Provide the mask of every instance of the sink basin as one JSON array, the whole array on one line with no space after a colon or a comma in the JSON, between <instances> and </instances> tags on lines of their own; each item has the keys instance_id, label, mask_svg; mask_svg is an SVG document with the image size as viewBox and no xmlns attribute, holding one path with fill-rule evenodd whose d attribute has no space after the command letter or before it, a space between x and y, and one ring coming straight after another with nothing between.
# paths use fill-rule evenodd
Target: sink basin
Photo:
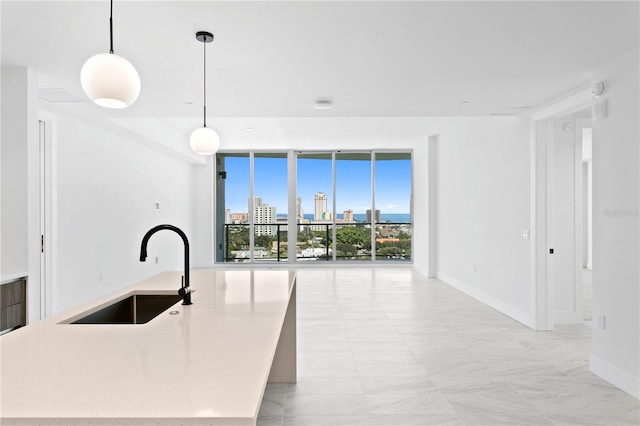
<instances>
[{"instance_id":1,"label":"sink basin","mask_svg":"<svg viewBox=\"0 0 640 426\"><path fill-rule=\"evenodd\" d=\"M67 323L74 324L145 324L178 302L182 300L182 297L176 294L133 294L87 315L82 316L78 319L73 320Z\"/></svg>"}]
</instances>

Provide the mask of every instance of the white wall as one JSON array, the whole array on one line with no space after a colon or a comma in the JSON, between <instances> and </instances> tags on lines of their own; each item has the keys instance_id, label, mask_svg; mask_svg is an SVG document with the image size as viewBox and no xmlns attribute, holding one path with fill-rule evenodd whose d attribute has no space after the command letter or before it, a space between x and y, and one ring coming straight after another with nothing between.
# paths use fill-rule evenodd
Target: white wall
<instances>
[{"instance_id":1,"label":"white wall","mask_svg":"<svg viewBox=\"0 0 640 426\"><path fill-rule=\"evenodd\" d=\"M40 299L39 226L39 185L38 181L39 163L37 91L37 74L26 68L2 68L2 102L4 106L2 110L2 150L1 179L2 217L1 221L2 235L1 282L23 276L27 276L27 323L40 319Z\"/></svg>"},{"instance_id":2,"label":"white wall","mask_svg":"<svg viewBox=\"0 0 640 426\"><path fill-rule=\"evenodd\" d=\"M413 153L413 211L414 215L413 236L413 243L414 269L427 277L431 266L429 263L430 241L429 222L429 168L425 166L429 163L429 140L425 140L424 142L416 146Z\"/></svg>"},{"instance_id":3,"label":"white wall","mask_svg":"<svg viewBox=\"0 0 640 426\"><path fill-rule=\"evenodd\" d=\"M168 269L180 271L183 267L183 244L179 236L173 232L164 230L153 236L149 242L148 259L144 264L139 261L140 244L144 233L155 225L167 223L180 227L193 240L192 213L193 189L193 173L191 165L161 152L153 150L113 132L109 128L87 123L63 114L58 114L57 183L58 208L57 213L58 246L56 285L54 289L53 312L57 313L75 305L116 290ZM156 211L156 202L160 203L160 209ZM159 256L159 263L155 264L155 256ZM176 281L176 291L181 284Z\"/></svg>"},{"instance_id":4,"label":"white wall","mask_svg":"<svg viewBox=\"0 0 640 426\"><path fill-rule=\"evenodd\" d=\"M214 263L214 253L213 246L216 242L214 236L214 200L213 196L214 192L213 183L214 182L212 166L215 161L215 156L209 158L206 165L193 166L193 189L194 193L193 224L194 233L192 242L193 250L192 261L191 263L193 268L201 268L212 267Z\"/></svg>"},{"instance_id":5,"label":"white wall","mask_svg":"<svg viewBox=\"0 0 640 426\"><path fill-rule=\"evenodd\" d=\"M436 205L437 229L437 276L444 281L517 320L530 325L531 319L529 296L529 261L530 240L523 239L523 229L529 229L529 182L530 176L529 123L527 118L466 118L439 135L437 145ZM425 220L422 216L415 220Z\"/></svg>"},{"instance_id":6,"label":"white wall","mask_svg":"<svg viewBox=\"0 0 640 426\"><path fill-rule=\"evenodd\" d=\"M600 316L606 316L606 330L594 326L591 371L640 398L640 325L639 302L640 272L638 268L640 256L640 230L638 214L640 192L639 123L639 55L636 49L596 69L593 73L593 82L606 81L607 88L603 97L608 103L608 116L602 120L593 120L593 260L594 325Z\"/></svg>"},{"instance_id":7,"label":"white wall","mask_svg":"<svg viewBox=\"0 0 640 426\"><path fill-rule=\"evenodd\" d=\"M38 128L36 99L33 95L34 78L37 83L37 77L32 71L25 68L2 68L3 103L2 116L2 168L2 279L28 275L28 247L29 175L29 150L38 144L37 135Z\"/></svg>"}]
</instances>

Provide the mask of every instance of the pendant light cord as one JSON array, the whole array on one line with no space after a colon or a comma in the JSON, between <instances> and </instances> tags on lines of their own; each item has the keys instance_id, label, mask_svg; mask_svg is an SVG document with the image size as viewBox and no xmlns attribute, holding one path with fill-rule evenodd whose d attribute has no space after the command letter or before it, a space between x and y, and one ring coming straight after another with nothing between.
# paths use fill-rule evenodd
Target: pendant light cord
<instances>
[{"instance_id":1,"label":"pendant light cord","mask_svg":"<svg viewBox=\"0 0 640 426\"><path fill-rule=\"evenodd\" d=\"M203 94L204 102L203 100L204 108L204 126L202 127L206 127L206 43L206 37L204 42L203 40L203 44L204 54L203 53L204 61L204 65L203 70L204 68L203 79L203 84L204 90Z\"/></svg>"},{"instance_id":2,"label":"pendant light cord","mask_svg":"<svg viewBox=\"0 0 640 426\"><path fill-rule=\"evenodd\" d=\"M110 5L110 48L109 53L113 54L114 53L113 46L113 24L112 20L113 10L113 0L111 0Z\"/></svg>"}]
</instances>

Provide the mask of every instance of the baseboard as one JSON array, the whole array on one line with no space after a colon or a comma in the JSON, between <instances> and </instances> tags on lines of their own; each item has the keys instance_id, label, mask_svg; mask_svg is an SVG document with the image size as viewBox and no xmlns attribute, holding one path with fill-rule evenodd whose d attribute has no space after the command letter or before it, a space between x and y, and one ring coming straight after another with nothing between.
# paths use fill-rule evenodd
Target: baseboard
<instances>
[{"instance_id":1,"label":"baseboard","mask_svg":"<svg viewBox=\"0 0 640 426\"><path fill-rule=\"evenodd\" d=\"M566 324L583 323L583 314L578 312L572 311L555 311L553 314L553 319L555 324Z\"/></svg>"},{"instance_id":2,"label":"baseboard","mask_svg":"<svg viewBox=\"0 0 640 426\"><path fill-rule=\"evenodd\" d=\"M438 272L436 277L442 281L483 303L504 314L528 327L533 328L531 315L501 300L482 291L477 288L461 282L443 273Z\"/></svg>"},{"instance_id":3,"label":"baseboard","mask_svg":"<svg viewBox=\"0 0 640 426\"><path fill-rule=\"evenodd\" d=\"M591 354L590 361L590 371L610 383L640 400L640 379L597 357Z\"/></svg>"},{"instance_id":4,"label":"baseboard","mask_svg":"<svg viewBox=\"0 0 640 426\"><path fill-rule=\"evenodd\" d=\"M414 263L413 265L413 269L419 273L425 276L425 277L429 277L429 270L427 265L425 265L418 263Z\"/></svg>"}]
</instances>

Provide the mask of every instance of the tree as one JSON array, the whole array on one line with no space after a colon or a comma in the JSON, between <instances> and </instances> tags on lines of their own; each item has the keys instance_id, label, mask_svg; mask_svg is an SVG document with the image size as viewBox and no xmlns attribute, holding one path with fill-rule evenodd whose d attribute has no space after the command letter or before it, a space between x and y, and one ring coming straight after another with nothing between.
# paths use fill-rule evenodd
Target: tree
<instances>
[{"instance_id":1,"label":"tree","mask_svg":"<svg viewBox=\"0 0 640 426\"><path fill-rule=\"evenodd\" d=\"M266 235L258 235L260 236L255 236L254 243L254 247L264 247L268 249L271 249L272 245L272 241L276 240L274 239L276 238Z\"/></svg>"},{"instance_id":2,"label":"tree","mask_svg":"<svg viewBox=\"0 0 640 426\"><path fill-rule=\"evenodd\" d=\"M370 235L367 229L362 227L343 226L338 229L336 233L336 238L337 242L354 246L362 246L365 242L368 235L370 241Z\"/></svg>"},{"instance_id":3,"label":"tree","mask_svg":"<svg viewBox=\"0 0 640 426\"><path fill-rule=\"evenodd\" d=\"M352 245L338 242L337 245L337 256L341 256L352 257L357 255L357 248Z\"/></svg>"}]
</instances>

